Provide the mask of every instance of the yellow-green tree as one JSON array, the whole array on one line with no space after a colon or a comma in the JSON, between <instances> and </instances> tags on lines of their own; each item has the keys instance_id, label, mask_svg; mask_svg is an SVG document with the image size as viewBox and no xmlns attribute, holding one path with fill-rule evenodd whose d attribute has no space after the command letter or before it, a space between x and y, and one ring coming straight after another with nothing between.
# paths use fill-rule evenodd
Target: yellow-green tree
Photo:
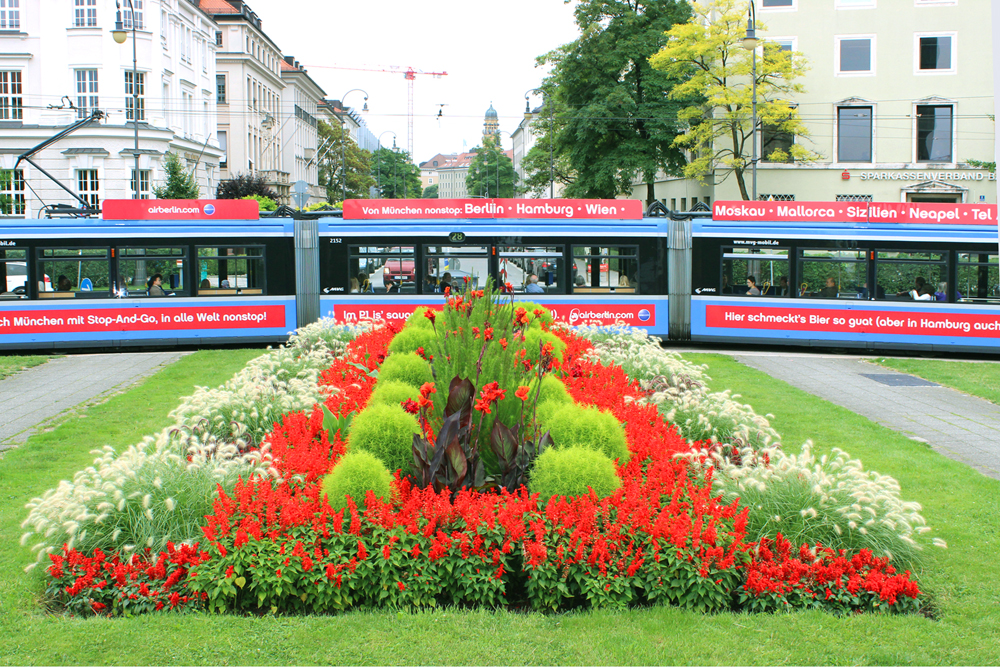
<instances>
[{"instance_id":1,"label":"yellow-green tree","mask_svg":"<svg viewBox=\"0 0 1000 667\"><path fill-rule=\"evenodd\" d=\"M713 0L691 4L695 14L689 22L675 26L667 32L667 44L649 60L654 68L666 72L682 82L669 90L668 97L679 100L700 98L699 103L685 107L679 116L687 125L687 130L675 140L676 145L690 151L691 158L683 170L686 177L718 184L734 173L743 199L750 199L743 174L751 165L753 133L752 106L753 92L752 53L743 47L748 15L746 0ZM792 100L795 94L804 92L803 86L795 81L807 70L807 63L801 53L782 50L781 46L765 39L757 50L756 74L758 127L771 136L807 137L808 133ZM794 140L789 149L764 147L759 154L768 162L811 161L819 156ZM755 26L759 40L764 26L758 22Z\"/></svg>"}]
</instances>

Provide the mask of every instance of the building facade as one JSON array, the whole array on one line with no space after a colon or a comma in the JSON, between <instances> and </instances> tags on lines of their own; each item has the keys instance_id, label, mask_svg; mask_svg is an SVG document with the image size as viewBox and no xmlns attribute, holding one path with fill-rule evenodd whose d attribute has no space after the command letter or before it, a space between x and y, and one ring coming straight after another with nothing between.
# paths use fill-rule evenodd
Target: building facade
<instances>
[{"instance_id":1,"label":"building facade","mask_svg":"<svg viewBox=\"0 0 1000 667\"><path fill-rule=\"evenodd\" d=\"M8 2L0 13L0 169L12 170L17 157L98 109L104 116L35 154L34 162L95 208L106 198L131 198L135 189L142 198L152 197L152 188L164 181L162 166L165 154L175 152L195 176L204 197L212 195L220 177L221 153L215 133L215 25L193 0L133 0L134 14L126 2L121 16L128 36L120 46L111 36L118 16L114 0L47 0L43 2ZM23 162L7 177L0 179L0 192L15 202L6 213L36 218L49 204L80 206L77 200L31 165ZM135 169L135 119L138 123L138 174ZM133 20L136 62L133 69Z\"/></svg>"},{"instance_id":2,"label":"building facade","mask_svg":"<svg viewBox=\"0 0 1000 667\"><path fill-rule=\"evenodd\" d=\"M843 201L997 202L996 175L974 163L994 161L994 138L990 3L961 0L756 0L757 20L766 27L756 35L799 54L809 62L808 73L800 80L806 90L793 99L810 135L793 139L820 156L816 161L799 163L769 163L767 145L789 139L758 133L761 157L757 166L757 199ZM696 202L741 199L734 175L715 185L660 175L654 195L672 210L689 210ZM632 196L645 199L645 184L637 184ZM752 172L748 168L746 178L749 192Z\"/></svg>"},{"instance_id":3,"label":"building facade","mask_svg":"<svg viewBox=\"0 0 1000 667\"><path fill-rule=\"evenodd\" d=\"M281 77L285 84L282 94L281 125L283 153L281 162L288 171L291 183L305 182L309 188L310 198L306 205L326 201L325 189L318 186L318 159L316 155L319 141L318 129L319 115L319 105L324 97L324 92L292 56L286 56L280 64Z\"/></svg>"}]
</instances>

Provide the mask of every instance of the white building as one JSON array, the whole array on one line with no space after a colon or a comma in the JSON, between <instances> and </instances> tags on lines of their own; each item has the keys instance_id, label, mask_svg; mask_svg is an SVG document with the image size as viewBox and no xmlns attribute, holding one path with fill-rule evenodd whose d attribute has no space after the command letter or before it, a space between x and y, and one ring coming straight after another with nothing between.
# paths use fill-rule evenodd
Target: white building
<instances>
[{"instance_id":1,"label":"white building","mask_svg":"<svg viewBox=\"0 0 1000 667\"><path fill-rule=\"evenodd\" d=\"M311 196L307 204L326 201L326 192L318 184L318 159L316 155L319 141L318 128L319 103L324 99L324 92L292 56L285 56L281 63L281 78L286 83L282 95L282 114L281 125L283 150L282 163L289 172L291 182L303 181L309 185Z\"/></svg>"},{"instance_id":2,"label":"white building","mask_svg":"<svg viewBox=\"0 0 1000 667\"><path fill-rule=\"evenodd\" d=\"M175 151L195 174L204 196L211 196L219 179L220 152L215 135L215 25L194 0L134 0L136 65L134 78L132 16L126 1L122 19L128 31L125 44L116 44L111 33L117 19L115 0L50 0L26 2L6 1L0 9L0 168L12 169L17 156L97 109L105 113L103 119L79 130L34 155L34 161L94 207L107 198L131 198L135 181L133 112L137 110L139 157L138 189L140 197L150 197L152 188L164 180L162 164L165 153ZM12 178L2 180L3 193L15 199L14 214L37 217L48 204L80 205L69 194L30 165L22 161ZM138 86L138 109L133 110L133 84Z\"/></svg>"}]
</instances>

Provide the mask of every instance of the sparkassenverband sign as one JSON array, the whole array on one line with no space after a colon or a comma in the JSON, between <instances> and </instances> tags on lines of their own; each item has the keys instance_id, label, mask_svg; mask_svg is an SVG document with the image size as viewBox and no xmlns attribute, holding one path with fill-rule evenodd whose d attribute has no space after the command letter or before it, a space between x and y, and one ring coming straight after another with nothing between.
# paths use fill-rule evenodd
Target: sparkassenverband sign
<instances>
[{"instance_id":1,"label":"sparkassenverband sign","mask_svg":"<svg viewBox=\"0 0 1000 667\"><path fill-rule=\"evenodd\" d=\"M861 172L859 177L861 181L882 180L927 181L996 181L996 174L980 171L958 170L932 171L928 170L910 170L908 171L876 171Z\"/></svg>"}]
</instances>

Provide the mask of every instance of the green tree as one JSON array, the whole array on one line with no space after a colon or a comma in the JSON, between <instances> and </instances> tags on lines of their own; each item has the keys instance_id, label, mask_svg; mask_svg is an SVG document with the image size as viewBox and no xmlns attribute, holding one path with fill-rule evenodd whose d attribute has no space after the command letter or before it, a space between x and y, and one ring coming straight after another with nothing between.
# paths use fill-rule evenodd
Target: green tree
<instances>
[{"instance_id":1,"label":"green tree","mask_svg":"<svg viewBox=\"0 0 1000 667\"><path fill-rule=\"evenodd\" d=\"M694 4L695 13L690 22L676 26L669 31L667 44L650 60L654 68L685 81L668 92L671 99L680 100L701 96L701 102L685 106L679 117L689 125L676 142L677 146L689 150L693 157L684 169L684 176L704 182L711 178L716 185L734 173L743 199L749 199L744 172L752 166L752 53L743 48L747 13L746 0L713 0ZM805 89L796 80L808 69L803 54L783 51L777 43L764 41L756 66L757 111L759 125L772 136L804 137L809 134L790 99ZM819 155L792 141L789 151L764 147L760 153L767 162L814 161ZM765 27L758 22L755 27L759 34Z\"/></svg>"},{"instance_id":2,"label":"green tree","mask_svg":"<svg viewBox=\"0 0 1000 667\"><path fill-rule=\"evenodd\" d=\"M251 196L265 197L277 201L279 197L275 191L268 187L262 175L258 173L237 173L230 179L221 181L217 187L216 198L221 199L239 199Z\"/></svg>"},{"instance_id":3,"label":"green tree","mask_svg":"<svg viewBox=\"0 0 1000 667\"><path fill-rule=\"evenodd\" d=\"M424 189L422 198L439 198L439 184L435 184L431 185Z\"/></svg>"},{"instance_id":4,"label":"green tree","mask_svg":"<svg viewBox=\"0 0 1000 667\"><path fill-rule=\"evenodd\" d=\"M653 185L659 171L678 174L684 163L683 153L673 142L681 130L676 117L681 104L667 99L667 93L679 82L672 73L653 69L648 60L666 44L666 31L691 15L688 3L681 0L580 0L574 12L580 38L538 58L538 65L552 65L552 72L543 85L546 101L559 113L554 126L554 152L566 158L572 173L564 193L570 197L609 198L632 191L634 181L641 177L647 184L647 200L653 201ZM547 132L546 108L535 125Z\"/></svg>"},{"instance_id":5,"label":"green tree","mask_svg":"<svg viewBox=\"0 0 1000 667\"><path fill-rule=\"evenodd\" d=\"M372 174L380 185L380 193L382 198L419 198L422 193L419 168L410 161L409 155L406 151L394 150L387 148L379 148L375 153L372 168Z\"/></svg>"},{"instance_id":6,"label":"green tree","mask_svg":"<svg viewBox=\"0 0 1000 667\"><path fill-rule=\"evenodd\" d=\"M200 195L200 189L193 174L187 171L176 153L168 152L165 158L163 166L166 174L166 180L163 186L153 187L153 194L158 199L198 199Z\"/></svg>"},{"instance_id":7,"label":"green tree","mask_svg":"<svg viewBox=\"0 0 1000 667\"><path fill-rule=\"evenodd\" d=\"M375 180L371 177L372 153L360 148L348 132L338 124L330 124L320 120L318 127L319 143L323 148L318 161L319 169L319 184L325 188L328 202L338 202L344 199L345 177L347 199L366 199L370 197L369 188L375 184Z\"/></svg>"},{"instance_id":8,"label":"green tree","mask_svg":"<svg viewBox=\"0 0 1000 667\"><path fill-rule=\"evenodd\" d=\"M516 177L512 161L497 144L494 139L487 137L484 141L484 145L472 150L476 153L471 161L469 170L466 180L466 189L470 196L493 198L514 198Z\"/></svg>"},{"instance_id":9,"label":"green tree","mask_svg":"<svg viewBox=\"0 0 1000 667\"><path fill-rule=\"evenodd\" d=\"M531 122L531 131L537 138L536 142L528 152L523 161L524 179L519 185L520 192L539 197L548 197L550 193L550 180L564 189L576 179L567 154L555 152L554 147L551 153L549 148L551 137L549 130L550 124L547 110L544 114L540 113ZM552 127L560 116L557 111L552 118Z\"/></svg>"},{"instance_id":10,"label":"green tree","mask_svg":"<svg viewBox=\"0 0 1000 667\"><path fill-rule=\"evenodd\" d=\"M5 194L0 194L0 214L7 215L14 213L24 213L23 209L18 211L14 199ZM9 170L0 170L0 189L8 191L12 191L13 172Z\"/></svg>"}]
</instances>

